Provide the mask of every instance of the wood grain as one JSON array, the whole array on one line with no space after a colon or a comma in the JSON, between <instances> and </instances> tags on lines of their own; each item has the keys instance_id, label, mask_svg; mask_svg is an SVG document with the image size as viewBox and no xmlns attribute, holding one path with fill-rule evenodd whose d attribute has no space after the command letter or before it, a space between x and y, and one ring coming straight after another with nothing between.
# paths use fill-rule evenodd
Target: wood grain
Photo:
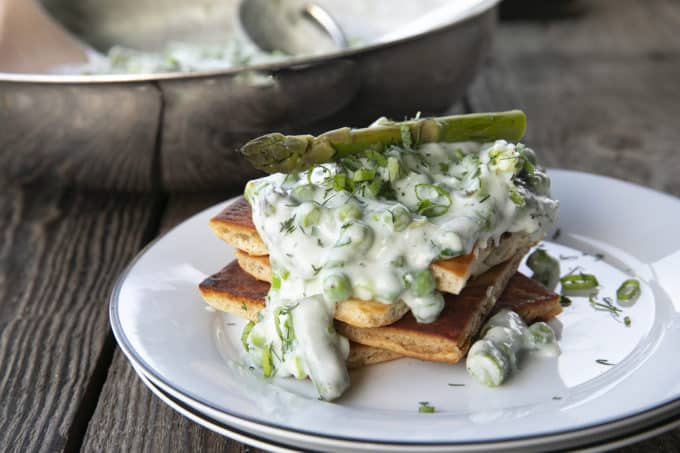
<instances>
[{"instance_id":1,"label":"wood grain","mask_svg":"<svg viewBox=\"0 0 680 453\"><path fill-rule=\"evenodd\" d=\"M82 452L98 451L171 452L187 451L242 453L246 451L255 453L259 450L248 447L217 434L183 417L161 401L138 379L126 357L117 349L114 355L106 382L100 395L97 407L89 424L82 446ZM159 231L163 232L195 213L225 199L236 195L231 193L197 193L171 196ZM112 435L116 437L112 444Z\"/></svg>"},{"instance_id":2,"label":"wood grain","mask_svg":"<svg viewBox=\"0 0 680 453\"><path fill-rule=\"evenodd\" d=\"M5 187L0 200L0 362L0 451L61 451L74 443L78 445L89 416L89 406L98 393L99 380L113 350L107 315L107 301L114 279L144 242L148 226L153 220L152 198L77 192L45 186Z\"/></svg>"}]
</instances>

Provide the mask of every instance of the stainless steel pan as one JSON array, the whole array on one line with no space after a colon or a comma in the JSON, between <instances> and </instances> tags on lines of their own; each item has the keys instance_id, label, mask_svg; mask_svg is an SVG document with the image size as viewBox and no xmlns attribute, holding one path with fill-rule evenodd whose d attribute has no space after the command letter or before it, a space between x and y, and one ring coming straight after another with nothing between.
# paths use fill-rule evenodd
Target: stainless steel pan
<instances>
[{"instance_id":1,"label":"stainless steel pan","mask_svg":"<svg viewBox=\"0 0 680 453\"><path fill-rule=\"evenodd\" d=\"M266 132L311 133L343 125L363 126L381 115L399 119L420 111L427 115L442 112L462 95L479 67L496 24L495 0L489 0L484 8L462 19L398 41L360 46L318 56L292 59L271 64L207 72L104 76L59 75L39 73L0 73L0 179L67 184L96 189L135 191L170 190L236 189L257 173L235 152L246 140ZM218 31L231 32L237 1L197 0L43 0L47 11L82 41L103 51L114 43L147 50L159 49L166 41L210 42ZM443 1L327 0L318 2L333 14L349 35L364 41L398 27Z\"/></svg>"}]
</instances>

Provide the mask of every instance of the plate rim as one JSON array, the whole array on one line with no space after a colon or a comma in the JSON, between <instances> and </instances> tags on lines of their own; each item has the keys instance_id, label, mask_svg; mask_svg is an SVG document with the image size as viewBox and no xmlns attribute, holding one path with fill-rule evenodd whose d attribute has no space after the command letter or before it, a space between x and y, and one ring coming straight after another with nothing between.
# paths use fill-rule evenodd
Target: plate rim
<instances>
[{"instance_id":1,"label":"plate rim","mask_svg":"<svg viewBox=\"0 0 680 453\"><path fill-rule=\"evenodd\" d=\"M365 439L321 434L317 432L285 427L281 425L229 412L214 406L208 401L203 401L199 396L176 389L163 376L159 376L155 371L143 358L138 356L124 334L117 310L121 289L128 276L137 263L152 247L184 225L188 221L220 206L234 201L239 195L212 205L192 215L155 238L139 251L132 261L127 265L117 278L110 295L108 315L113 334L119 346L129 360L139 366L143 373L188 399L229 417L269 429L275 430L284 436L288 433L336 441L370 443L377 445L447 447L494 446L499 447L503 444L507 444L507 448L514 448L526 446L540 440L547 440L546 446L569 441L573 442L585 437L591 439L598 434L607 439L607 432L616 431L621 438L628 432L635 432L642 422L651 426L657 418L672 419L680 425L680 397L661 403L627 416L583 427L528 436L499 438L492 441L429 442L417 441L402 441L398 442L376 439ZM548 168L549 173L561 173L567 176L585 176L612 181L646 192L651 196L661 196L676 203L680 202L679 197L631 182L600 174L566 169ZM539 442L537 446L544 445Z\"/></svg>"},{"instance_id":2,"label":"plate rim","mask_svg":"<svg viewBox=\"0 0 680 453\"><path fill-rule=\"evenodd\" d=\"M481 449L488 451L494 447L504 451L509 449L528 448L532 450L544 448L548 446L563 448L585 448L589 451L598 451L628 445L663 433L680 426L680 418L670 414L657 421L638 429L592 438L586 443L573 442L583 438L572 439L568 444L557 445L558 440L549 439L545 442L533 444L501 442L485 443L476 442L468 443L460 443L453 446L454 450L451 450L452 445L436 445L421 443L416 444L367 442L359 440L338 440L324 436L306 435L304 440L308 442L321 441L334 441L336 447L343 448L361 447L362 451L371 448L383 450L387 448L402 451L411 451L415 446L420 451L477 451ZM176 404L184 406L183 410L189 412L197 418L211 425L215 425L228 431L234 430L228 423L217 420L210 415L203 412L197 407L193 406L187 401L183 401L149 377L132 362L132 367L143 382L151 391L165 401L157 392L161 393L172 400L180 400ZM189 418L207 428L212 430L212 427L195 420ZM630 424L635 424L637 420L630 420ZM250 432L245 437L251 436ZM410 450L400 450L406 448Z\"/></svg>"}]
</instances>

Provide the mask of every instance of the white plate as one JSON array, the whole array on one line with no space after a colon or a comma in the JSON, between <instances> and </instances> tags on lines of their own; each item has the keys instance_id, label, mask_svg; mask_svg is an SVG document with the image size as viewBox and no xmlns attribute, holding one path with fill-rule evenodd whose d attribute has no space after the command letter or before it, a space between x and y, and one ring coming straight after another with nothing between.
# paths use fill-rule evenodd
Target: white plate
<instances>
[{"instance_id":1,"label":"white plate","mask_svg":"<svg viewBox=\"0 0 680 453\"><path fill-rule=\"evenodd\" d=\"M199 409L202 404L195 402L185 403L186 397L178 398L143 373L133 362L133 368L143 383L164 402L176 411L190 420L226 437L274 452L288 452L289 448L327 451L352 452L461 452L516 451L523 452L553 450L557 448L574 450L577 445L580 451L597 452L620 447L658 435L670 429L680 426L680 419L673 416L672 408L666 407L625 419L579 432L579 436L557 435L491 443L460 444L453 446L381 444L322 438L306 435L289 435L282 441L289 446L262 439L237 431L217 418L211 418L210 413L215 411L209 408ZM261 434L268 435L266 428ZM655 419L655 423L648 423L651 419ZM273 439L279 437L274 434Z\"/></svg>"},{"instance_id":2,"label":"white plate","mask_svg":"<svg viewBox=\"0 0 680 453\"><path fill-rule=\"evenodd\" d=\"M597 432L606 433L637 416L638 426L677 413L680 400L680 363L676 347L680 342L680 234L680 200L610 178L579 173L552 170L554 196L561 200L560 242L545 244L551 253L564 256L563 269L578 265L599 276L602 296L613 295L620 282L632 274L642 281L642 295L635 305L623 309L633 322L630 327L589 305L587 299L576 298L560 317L562 355L554 359L527 358L519 372L503 387L491 390L472 381L462 366L427 363L405 359L352 372L353 388L336 404L318 401L309 382L281 380L267 382L240 364L240 321L207 309L195 286L233 258L233 250L212 235L206 221L224 207L223 203L190 218L146 249L122 276L113 293L110 313L114 333L125 353L147 377L199 411L253 435L292 441L303 439L325 450L344 442L410 446L416 448L506 445L533 445L548 442L589 442ZM418 401L428 401L437 408L436 414L417 414ZM603 261L581 252L605 254ZM616 366L598 365L597 359L606 359Z\"/></svg>"}]
</instances>

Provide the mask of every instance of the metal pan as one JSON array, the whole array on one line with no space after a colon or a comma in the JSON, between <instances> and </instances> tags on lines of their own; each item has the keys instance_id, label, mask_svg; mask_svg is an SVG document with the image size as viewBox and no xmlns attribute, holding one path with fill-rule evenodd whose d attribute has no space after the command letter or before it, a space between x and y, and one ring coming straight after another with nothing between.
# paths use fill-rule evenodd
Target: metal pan
<instances>
[{"instance_id":1,"label":"metal pan","mask_svg":"<svg viewBox=\"0 0 680 453\"><path fill-rule=\"evenodd\" d=\"M0 180L65 184L94 189L133 191L190 191L210 189L236 190L244 181L258 174L236 151L246 140L267 132L312 133L340 126L363 126L381 115L401 119L420 111L427 115L442 112L464 93L490 44L496 21L496 0L488 0L481 8L462 19L407 38L390 42L356 47L313 57L298 58L267 64L205 72L128 75L73 75L0 73ZM189 31L222 28L236 7L237 1L124 0L111 1L44 0L46 9L83 41L101 50L114 43L153 50L166 40L201 40ZM317 2L333 13L344 28L351 31L358 17L374 19L379 12L391 12L375 20L375 30L383 31L409 20L416 8L430 8L444 0L416 2L375 1L369 4L360 0L330 1ZM196 4L214 6L213 14L188 14ZM142 30L134 39L129 31L136 28Z\"/></svg>"}]
</instances>

